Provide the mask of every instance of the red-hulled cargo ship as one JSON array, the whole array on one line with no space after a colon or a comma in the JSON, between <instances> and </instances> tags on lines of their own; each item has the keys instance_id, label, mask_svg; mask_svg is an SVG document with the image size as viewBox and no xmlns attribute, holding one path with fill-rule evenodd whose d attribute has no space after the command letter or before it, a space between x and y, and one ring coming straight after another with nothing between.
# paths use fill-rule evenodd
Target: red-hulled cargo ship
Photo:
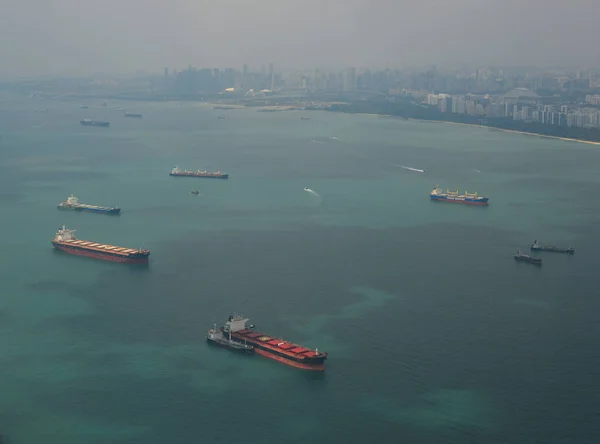
<instances>
[{"instance_id":1,"label":"red-hulled cargo ship","mask_svg":"<svg viewBox=\"0 0 600 444\"><path fill-rule=\"evenodd\" d=\"M312 350L281 339L263 334L254 330L252 325L248 324L249 319L238 316L230 316L229 319L221 329L223 333L230 336L232 341L253 345L255 353L266 357L287 365L302 369L316 371L325 371L324 362L327 358L327 353L319 352L318 349Z\"/></svg>"},{"instance_id":2,"label":"red-hulled cargo ship","mask_svg":"<svg viewBox=\"0 0 600 444\"><path fill-rule=\"evenodd\" d=\"M64 225L56 234L52 242L53 246L57 249L68 253L83 256L99 259L127 263L133 263L144 264L148 263L149 250L127 248L76 239L74 234L75 230L67 229Z\"/></svg>"}]
</instances>

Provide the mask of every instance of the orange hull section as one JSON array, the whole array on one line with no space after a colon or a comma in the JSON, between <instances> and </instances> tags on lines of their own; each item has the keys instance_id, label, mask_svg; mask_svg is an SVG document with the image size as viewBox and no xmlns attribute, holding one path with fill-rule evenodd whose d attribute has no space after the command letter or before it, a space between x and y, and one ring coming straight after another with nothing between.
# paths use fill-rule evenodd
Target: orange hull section
<instances>
[{"instance_id":1,"label":"orange hull section","mask_svg":"<svg viewBox=\"0 0 600 444\"><path fill-rule=\"evenodd\" d=\"M254 350L256 354L259 354L268 358L290 366L295 367L300 369L316 371L324 371L325 369L324 363L314 365L310 365L304 364L281 357L265 351L260 349L256 347Z\"/></svg>"}]
</instances>

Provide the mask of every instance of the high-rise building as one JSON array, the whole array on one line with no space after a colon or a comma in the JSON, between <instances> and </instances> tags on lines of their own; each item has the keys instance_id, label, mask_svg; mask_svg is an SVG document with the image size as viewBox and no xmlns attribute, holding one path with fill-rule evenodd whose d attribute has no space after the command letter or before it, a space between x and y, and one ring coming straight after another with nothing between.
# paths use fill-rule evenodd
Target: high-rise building
<instances>
[{"instance_id":1,"label":"high-rise building","mask_svg":"<svg viewBox=\"0 0 600 444\"><path fill-rule=\"evenodd\" d=\"M247 88L249 80L248 64L243 64L241 79L241 83L240 87L243 89Z\"/></svg>"},{"instance_id":2,"label":"high-rise building","mask_svg":"<svg viewBox=\"0 0 600 444\"><path fill-rule=\"evenodd\" d=\"M443 113L447 111L447 103L445 98L444 98L439 101L439 108L442 113Z\"/></svg>"},{"instance_id":3,"label":"high-rise building","mask_svg":"<svg viewBox=\"0 0 600 444\"><path fill-rule=\"evenodd\" d=\"M356 71L354 67L351 67L346 70L343 81L343 90L346 91L350 91L356 89Z\"/></svg>"},{"instance_id":4,"label":"high-rise building","mask_svg":"<svg viewBox=\"0 0 600 444\"><path fill-rule=\"evenodd\" d=\"M273 63L270 63L269 66L268 73L270 85L270 89L272 92L275 88L275 78L274 67Z\"/></svg>"}]
</instances>

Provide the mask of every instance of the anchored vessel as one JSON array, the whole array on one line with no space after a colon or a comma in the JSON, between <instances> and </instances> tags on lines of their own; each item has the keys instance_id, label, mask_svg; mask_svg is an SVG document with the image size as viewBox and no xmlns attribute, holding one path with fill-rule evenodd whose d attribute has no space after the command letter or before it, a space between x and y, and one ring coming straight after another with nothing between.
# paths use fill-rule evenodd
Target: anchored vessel
<instances>
[{"instance_id":1,"label":"anchored vessel","mask_svg":"<svg viewBox=\"0 0 600 444\"><path fill-rule=\"evenodd\" d=\"M84 126L92 126L105 127L109 127L110 123L111 122L103 121L97 121L89 119L85 119L80 121L80 124Z\"/></svg>"},{"instance_id":2,"label":"anchored vessel","mask_svg":"<svg viewBox=\"0 0 600 444\"><path fill-rule=\"evenodd\" d=\"M143 116L142 114L136 113L132 113L126 112L125 115L125 117L138 118L142 118Z\"/></svg>"},{"instance_id":3,"label":"anchored vessel","mask_svg":"<svg viewBox=\"0 0 600 444\"><path fill-rule=\"evenodd\" d=\"M574 254L575 249L571 247L567 248L563 248L557 247L553 245L545 245L539 244L537 240L535 240L533 244L530 247L531 250L536 251L543 251L563 253Z\"/></svg>"},{"instance_id":4,"label":"anchored vessel","mask_svg":"<svg viewBox=\"0 0 600 444\"><path fill-rule=\"evenodd\" d=\"M79 211L86 211L98 213L111 214L119 214L121 210L117 207L107 207L99 206L84 204L79 203L78 198L72 194L71 194L66 201L62 202L58 205L58 209L65 209Z\"/></svg>"},{"instance_id":5,"label":"anchored vessel","mask_svg":"<svg viewBox=\"0 0 600 444\"><path fill-rule=\"evenodd\" d=\"M247 352L251 353L254 352L254 347L245 343L242 343L232 340L230 331L228 337L226 337L221 330L217 329L216 324L214 324L214 327L208 331L208 334L206 338L209 343L217 345L237 351Z\"/></svg>"},{"instance_id":6,"label":"anchored vessel","mask_svg":"<svg viewBox=\"0 0 600 444\"><path fill-rule=\"evenodd\" d=\"M515 260L525 262L531 263L536 265L540 265L542 264L542 260L541 258L537 258L529 255L524 254L519 251L518 251L516 255L514 257Z\"/></svg>"},{"instance_id":7,"label":"anchored vessel","mask_svg":"<svg viewBox=\"0 0 600 444\"><path fill-rule=\"evenodd\" d=\"M171 171L170 176L181 177L190 177L207 178L211 178L228 179L229 175L230 174L222 173L220 171L214 172L207 172L206 170L202 171L198 170L195 172L186 170L182 170L176 167Z\"/></svg>"},{"instance_id":8,"label":"anchored vessel","mask_svg":"<svg viewBox=\"0 0 600 444\"><path fill-rule=\"evenodd\" d=\"M488 205L489 198L480 196L476 193L469 193L465 190L465 194L459 194L459 191L452 191L448 190L444 193L442 189L437 185L430 194L430 199L434 201L438 201L476 205Z\"/></svg>"},{"instance_id":9,"label":"anchored vessel","mask_svg":"<svg viewBox=\"0 0 600 444\"><path fill-rule=\"evenodd\" d=\"M132 249L76 239L74 234L75 230L67 229L64 225L56 234L52 241L53 246L57 249L72 254L117 262L130 263L147 263L150 251L143 249Z\"/></svg>"},{"instance_id":10,"label":"anchored vessel","mask_svg":"<svg viewBox=\"0 0 600 444\"><path fill-rule=\"evenodd\" d=\"M318 349L312 350L281 339L269 336L253 330L254 326L248 324L249 319L239 316L230 316L228 322L219 330L225 335L229 336L233 341L250 344L254 347L254 352L261 355L287 365L306 370L320 371L324 371L324 362L328 355L323 352L319 352Z\"/></svg>"}]
</instances>

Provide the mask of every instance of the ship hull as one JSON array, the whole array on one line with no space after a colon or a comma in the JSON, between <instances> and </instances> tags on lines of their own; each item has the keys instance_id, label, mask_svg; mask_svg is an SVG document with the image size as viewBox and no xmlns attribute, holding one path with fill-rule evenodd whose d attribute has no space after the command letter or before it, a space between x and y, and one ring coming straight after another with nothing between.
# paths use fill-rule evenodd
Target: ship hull
<instances>
[{"instance_id":1,"label":"ship hull","mask_svg":"<svg viewBox=\"0 0 600 444\"><path fill-rule=\"evenodd\" d=\"M314 371L319 371L321 372L325 370L325 367L323 362L315 364L306 364L299 362L280 356L276 355L269 351L260 349L255 346L255 353L265 357L276 361L286 365L300 369Z\"/></svg>"},{"instance_id":2,"label":"ship hull","mask_svg":"<svg viewBox=\"0 0 600 444\"><path fill-rule=\"evenodd\" d=\"M488 198L479 199L459 198L451 198L443 196L437 196L431 195L430 198L433 201L441 202L456 203L468 205L479 206L488 206Z\"/></svg>"},{"instance_id":3,"label":"ship hull","mask_svg":"<svg viewBox=\"0 0 600 444\"><path fill-rule=\"evenodd\" d=\"M60 206L59 204L58 208L62 210L84 211L88 212L105 214L116 215L120 214L120 208L91 207L79 206Z\"/></svg>"},{"instance_id":4,"label":"ship hull","mask_svg":"<svg viewBox=\"0 0 600 444\"><path fill-rule=\"evenodd\" d=\"M552 252L557 253L574 254L574 249L555 248L543 247L533 247L529 248L533 251L537 251Z\"/></svg>"},{"instance_id":5,"label":"ship hull","mask_svg":"<svg viewBox=\"0 0 600 444\"><path fill-rule=\"evenodd\" d=\"M188 177L197 178L218 179L228 179L229 175L228 174L214 175L209 175L189 174L183 174L169 173L170 176L175 177Z\"/></svg>"},{"instance_id":6,"label":"ship hull","mask_svg":"<svg viewBox=\"0 0 600 444\"><path fill-rule=\"evenodd\" d=\"M220 341L213 339L207 337L206 339L208 344L214 346L224 348L229 350L232 351L245 354L251 354L255 351L252 347L251 349L245 348L239 348L230 346L226 341Z\"/></svg>"},{"instance_id":7,"label":"ship hull","mask_svg":"<svg viewBox=\"0 0 600 444\"><path fill-rule=\"evenodd\" d=\"M81 122L79 123L83 126L105 127L109 127L110 123L108 122Z\"/></svg>"},{"instance_id":8,"label":"ship hull","mask_svg":"<svg viewBox=\"0 0 600 444\"><path fill-rule=\"evenodd\" d=\"M147 264L149 259L148 255L140 256L126 256L107 253L63 244L58 242L52 241L54 248L60 251L70 254L108 261L133 264Z\"/></svg>"},{"instance_id":9,"label":"ship hull","mask_svg":"<svg viewBox=\"0 0 600 444\"><path fill-rule=\"evenodd\" d=\"M312 371L317 371L321 372L325 370L325 364L326 354L315 355L311 356L301 355L291 355L284 350L265 343L255 337L242 334L239 332L233 332L231 338L235 341L241 343L246 343L253 346L255 353L283 364L300 369ZM269 337L270 342L279 341L283 343L286 341ZM253 332L254 335L265 336L263 333ZM294 344L289 344L295 347L304 348ZM307 351L308 349L303 349Z\"/></svg>"},{"instance_id":10,"label":"ship hull","mask_svg":"<svg viewBox=\"0 0 600 444\"><path fill-rule=\"evenodd\" d=\"M514 259L518 262L522 262L540 266L542 265L542 262L540 261L533 260L524 258L520 258L516 257Z\"/></svg>"}]
</instances>

